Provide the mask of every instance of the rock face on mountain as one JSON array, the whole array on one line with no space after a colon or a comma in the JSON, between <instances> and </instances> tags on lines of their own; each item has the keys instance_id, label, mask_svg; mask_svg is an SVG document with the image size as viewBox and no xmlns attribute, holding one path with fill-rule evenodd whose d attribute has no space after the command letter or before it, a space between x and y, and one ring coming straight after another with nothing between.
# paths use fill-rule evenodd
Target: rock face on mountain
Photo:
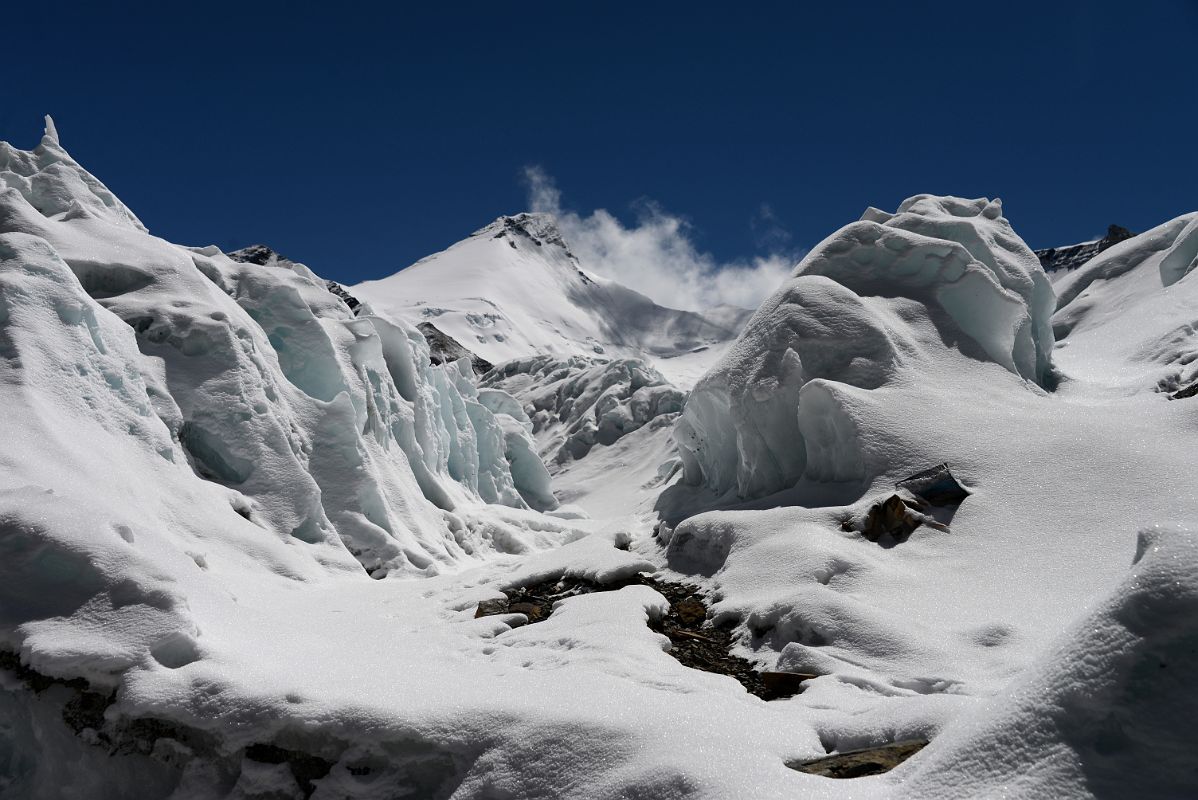
<instances>
[{"instance_id":1,"label":"rock face on mountain","mask_svg":"<svg viewBox=\"0 0 1198 800\"><path fill-rule=\"evenodd\" d=\"M430 347L430 357L433 364L437 365L454 362L460 359L465 358L469 360L473 371L476 375L483 375L492 369L493 365L489 362L465 348L455 339L441 331L429 322L422 322L417 325L417 329L423 334Z\"/></svg>"},{"instance_id":2,"label":"rock face on mountain","mask_svg":"<svg viewBox=\"0 0 1198 800\"><path fill-rule=\"evenodd\" d=\"M499 218L466 239L391 276L351 287L354 295L377 310L418 323L428 322L489 363L541 354L668 359L685 355L732 340L751 311L721 308L715 320L693 312L666 308L610 279L588 273L569 248L549 214L521 214Z\"/></svg>"},{"instance_id":3,"label":"rock face on mountain","mask_svg":"<svg viewBox=\"0 0 1198 800\"><path fill-rule=\"evenodd\" d=\"M1098 240L1071 245L1034 251L1045 271L1051 273L1062 273L1079 268L1096 256L1113 246L1136 235L1127 229L1111 223L1105 236Z\"/></svg>"}]
</instances>

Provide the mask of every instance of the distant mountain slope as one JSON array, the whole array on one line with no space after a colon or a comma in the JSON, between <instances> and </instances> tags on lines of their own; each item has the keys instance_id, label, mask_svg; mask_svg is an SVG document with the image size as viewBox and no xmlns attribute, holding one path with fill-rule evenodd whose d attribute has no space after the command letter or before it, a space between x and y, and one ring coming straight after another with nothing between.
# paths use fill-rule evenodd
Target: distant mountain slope
<instances>
[{"instance_id":1,"label":"distant mountain slope","mask_svg":"<svg viewBox=\"0 0 1198 800\"><path fill-rule=\"evenodd\" d=\"M1101 239L1053 248L1042 249L1034 251L1046 272L1053 274L1062 275L1071 270L1077 269L1099 254L1116 244L1135 236L1130 230L1114 224L1110 224L1106 235Z\"/></svg>"},{"instance_id":2,"label":"distant mountain slope","mask_svg":"<svg viewBox=\"0 0 1198 800\"><path fill-rule=\"evenodd\" d=\"M379 310L417 323L427 321L487 361L497 363L518 357L541 354L619 357L649 355L656 364L731 341L751 311L726 307L713 310L712 318L693 312L667 308L614 281L586 272L547 214L520 214L500 218L462 241L387 278L351 286L352 294Z\"/></svg>"},{"instance_id":3,"label":"distant mountain slope","mask_svg":"<svg viewBox=\"0 0 1198 800\"><path fill-rule=\"evenodd\" d=\"M1117 244L1056 281L1057 309L1052 322L1058 345L1058 360L1072 377L1125 392L1154 391L1174 392L1198 381L1198 335L1194 308L1198 307L1198 286L1191 274L1198 266L1198 212L1188 213Z\"/></svg>"}]
</instances>

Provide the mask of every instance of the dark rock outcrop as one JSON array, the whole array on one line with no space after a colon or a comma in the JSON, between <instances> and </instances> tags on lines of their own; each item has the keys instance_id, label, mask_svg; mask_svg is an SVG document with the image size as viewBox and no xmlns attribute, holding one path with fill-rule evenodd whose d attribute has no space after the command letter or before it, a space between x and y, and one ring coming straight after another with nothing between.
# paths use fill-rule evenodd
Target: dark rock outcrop
<instances>
[{"instance_id":1,"label":"dark rock outcrop","mask_svg":"<svg viewBox=\"0 0 1198 800\"><path fill-rule=\"evenodd\" d=\"M431 323L426 321L418 324L417 328L424 336L430 348L430 359L432 364L437 365L454 362L461 358L466 357L470 359L473 371L480 376L490 371L494 367L491 363L466 348L455 339L437 328Z\"/></svg>"},{"instance_id":2,"label":"dark rock outcrop","mask_svg":"<svg viewBox=\"0 0 1198 800\"><path fill-rule=\"evenodd\" d=\"M1102 239L1062 247L1043 249L1034 251L1046 272L1053 272L1063 270L1072 270L1080 267L1090 260L1110 247L1135 235L1130 230L1111 223L1106 234Z\"/></svg>"}]
</instances>

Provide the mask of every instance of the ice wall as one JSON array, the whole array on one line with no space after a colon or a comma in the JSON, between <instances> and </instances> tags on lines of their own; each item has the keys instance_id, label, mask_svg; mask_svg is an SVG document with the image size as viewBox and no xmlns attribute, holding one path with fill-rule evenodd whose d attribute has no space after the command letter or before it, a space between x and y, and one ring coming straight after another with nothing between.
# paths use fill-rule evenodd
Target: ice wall
<instances>
[{"instance_id":1,"label":"ice wall","mask_svg":"<svg viewBox=\"0 0 1198 800\"><path fill-rule=\"evenodd\" d=\"M786 488L805 476L818 481L867 479L853 415L849 411L853 395L883 388L914 364L936 362L947 347L978 361L995 363L1031 383L1046 384L1051 378L1053 292L1035 256L1002 217L1000 202L920 195L906 200L893 215L874 209L822 242L795 268L792 278L759 308L723 359L696 386L675 429L688 481L742 497L759 497Z\"/></svg>"},{"instance_id":2,"label":"ice wall","mask_svg":"<svg viewBox=\"0 0 1198 800\"><path fill-rule=\"evenodd\" d=\"M469 556L447 517L463 504L499 503L526 508L506 454L520 460L519 474L540 507L555 502L524 453L455 367L432 367L424 337L406 322L354 315L311 271L299 264L259 265L234 262L215 248L184 248L149 235L135 216L48 135L31 153L0 143L0 236L4 237L5 278L0 306L10 385L24 392L2 424L6 438L20 430L40 430L45 442L58 441L76 422L104 429L107 436L150 441L162 464L155 470L125 477L141 486L147 505L161 505L158 472L184 470L189 481L219 487L225 510L271 537L308 546L314 563L364 569L372 575L434 573ZM29 475L30 457L6 459L4 483L81 493L95 481L92 471L121 467L64 461L54 479ZM132 419L97 408L86 420L72 406L78 396L136 409ZM161 526L168 533L175 525L167 514ZM75 342L79 329L97 333ZM121 451L107 443L99 453ZM42 412L25 420L26 408Z\"/></svg>"}]
</instances>

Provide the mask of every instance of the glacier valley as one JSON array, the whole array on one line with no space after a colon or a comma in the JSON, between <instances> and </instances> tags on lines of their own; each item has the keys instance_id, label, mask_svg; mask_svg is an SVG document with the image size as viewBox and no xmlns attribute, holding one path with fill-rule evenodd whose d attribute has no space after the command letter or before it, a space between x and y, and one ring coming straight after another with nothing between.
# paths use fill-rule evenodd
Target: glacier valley
<instances>
[{"instance_id":1,"label":"glacier valley","mask_svg":"<svg viewBox=\"0 0 1198 800\"><path fill-rule=\"evenodd\" d=\"M505 215L454 245L384 279L343 287L262 246L233 253L164 241L67 153L51 123L33 150L0 149L0 798L367 798L1184 798L1198 794L1198 689L1198 211L1076 252L1050 279L997 200L915 195L891 212L870 208L816 245L761 307L676 311L587 268L546 213ZM729 664L793 688L766 699L732 675L675 658L692 643L727 643ZM886 768L817 770L829 757L918 743Z\"/></svg>"}]
</instances>

